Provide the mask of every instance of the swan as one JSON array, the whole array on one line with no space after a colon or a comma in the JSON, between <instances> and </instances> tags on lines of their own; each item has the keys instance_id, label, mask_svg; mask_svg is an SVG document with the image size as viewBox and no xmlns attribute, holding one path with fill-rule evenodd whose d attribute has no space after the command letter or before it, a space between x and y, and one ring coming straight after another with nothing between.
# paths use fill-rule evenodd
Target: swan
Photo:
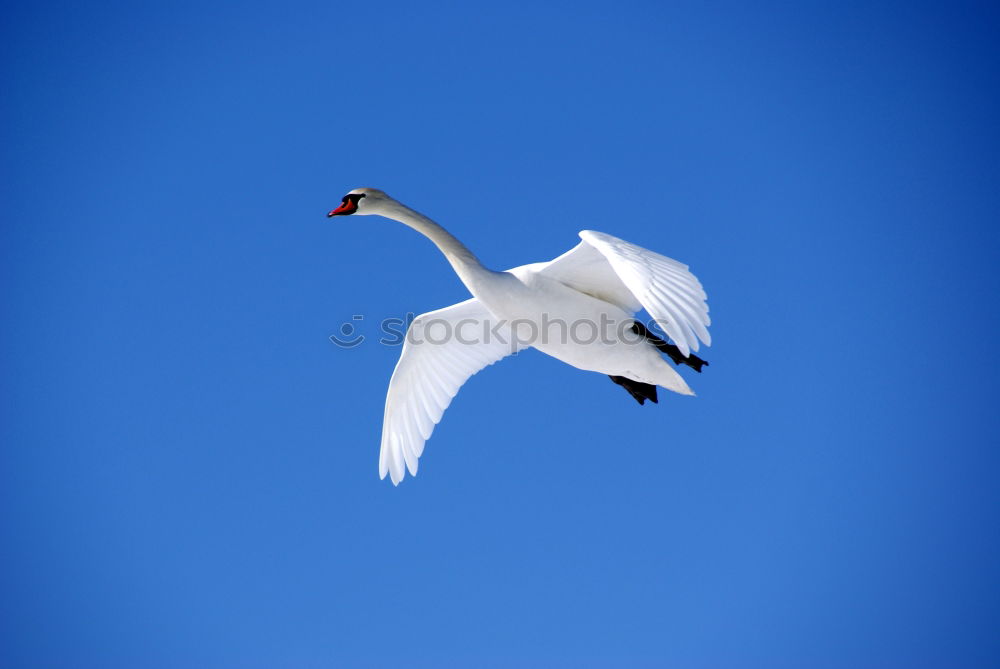
<instances>
[{"instance_id":1,"label":"swan","mask_svg":"<svg viewBox=\"0 0 1000 669\"><path fill-rule=\"evenodd\" d=\"M398 486L408 470L415 477L426 441L460 387L477 371L529 346L579 369L606 374L641 404L648 399L657 403L656 386L684 395L695 394L661 354L666 354L674 364L685 364L700 372L706 362L691 352L699 350L699 341L711 345L706 293L687 265L604 233L584 229L579 245L551 261L525 265L502 272L487 269L467 247L437 223L373 187L350 190L327 216L378 215L403 223L430 239L440 249L473 298L417 317L409 326L401 354L390 380L385 406L378 472ZM658 338L633 316L644 307L674 343Z\"/></svg>"}]
</instances>

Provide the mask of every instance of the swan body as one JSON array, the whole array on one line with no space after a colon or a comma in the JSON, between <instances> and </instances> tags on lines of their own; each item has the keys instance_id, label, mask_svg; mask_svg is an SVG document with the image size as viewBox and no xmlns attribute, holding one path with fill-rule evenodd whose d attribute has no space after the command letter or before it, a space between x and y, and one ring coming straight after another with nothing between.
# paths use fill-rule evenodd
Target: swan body
<instances>
[{"instance_id":1,"label":"swan body","mask_svg":"<svg viewBox=\"0 0 1000 669\"><path fill-rule=\"evenodd\" d=\"M683 395L694 395L685 381L660 354L665 351L699 370L704 362L691 353L711 343L705 291L686 265L606 234L582 230L580 244L551 262L528 264L499 273L483 266L471 251L439 225L376 189L361 188L350 191L329 215L381 215L412 227L435 243L474 297L464 302L418 316L411 324L387 393L379 465L380 478L388 475L396 486L408 471L415 476L425 443L460 386L480 369L529 346L579 369L606 374L643 402L632 387L648 385L644 396L656 402L655 385ZM634 323L633 315L644 307L675 343L671 346Z\"/></svg>"}]
</instances>

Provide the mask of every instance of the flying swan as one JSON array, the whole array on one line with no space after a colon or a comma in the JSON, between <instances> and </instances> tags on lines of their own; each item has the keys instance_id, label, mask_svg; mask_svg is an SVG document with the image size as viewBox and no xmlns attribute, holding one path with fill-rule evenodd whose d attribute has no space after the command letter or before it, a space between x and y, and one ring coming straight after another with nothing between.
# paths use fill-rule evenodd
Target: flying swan
<instances>
[{"instance_id":1,"label":"flying swan","mask_svg":"<svg viewBox=\"0 0 1000 669\"><path fill-rule=\"evenodd\" d=\"M397 486L408 470L414 476L426 441L462 384L479 370L520 350L531 346L576 368L608 375L642 405L646 399L657 402L656 385L687 396L695 394L661 354L698 371L708 363L691 353L699 350L699 340L710 346L707 297L700 283L684 264L604 233L587 230L579 232L582 243L550 262L529 264L501 272L486 269L469 249L438 224L374 188L358 188L347 193L328 217L347 215L380 215L407 225L427 237L439 248L473 297L461 303L421 315L412 321L401 354L390 381L385 407L379 463L380 478L388 474ZM674 343L660 339L632 316L644 307Z\"/></svg>"}]
</instances>

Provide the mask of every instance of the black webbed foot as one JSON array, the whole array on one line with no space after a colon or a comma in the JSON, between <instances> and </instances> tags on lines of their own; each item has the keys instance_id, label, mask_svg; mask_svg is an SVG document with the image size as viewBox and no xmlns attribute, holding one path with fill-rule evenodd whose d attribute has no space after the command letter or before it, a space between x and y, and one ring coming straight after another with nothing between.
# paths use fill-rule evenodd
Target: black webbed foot
<instances>
[{"instance_id":1,"label":"black webbed foot","mask_svg":"<svg viewBox=\"0 0 1000 669\"><path fill-rule=\"evenodd\" d=\"M657 393L657 389L655 385L640 382L621 376L608 376L615 383L625 388L630 394L640 405L644 405L645 400L649 399L654 403L658 403Z\"/></svg>"},{"instance_id":2,"label":"black webbed foot","mask_svg":"<svg viewBox=\"0 0 1000 669\"><path fill-rule=\"evenodd\" d=\"M668 343L651 332L640 321L634 321L632 328L633 332L643 337L649 341L672 360L675 365L685 364L700 373L703 366L709 366L708 362L693 354L685 357L676 345Z\"/></svg>"}]
</instances>

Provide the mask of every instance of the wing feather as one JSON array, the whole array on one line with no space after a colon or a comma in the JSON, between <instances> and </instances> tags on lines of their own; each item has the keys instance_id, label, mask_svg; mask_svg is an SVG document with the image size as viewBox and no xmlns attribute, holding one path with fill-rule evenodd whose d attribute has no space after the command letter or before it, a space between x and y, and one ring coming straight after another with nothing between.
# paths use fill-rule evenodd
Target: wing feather
<instances>
[{"instance_id":1,"label":"wing feather","mask_svg":"<svg viewBox=\"0 0 1000 669\"><path fill-rule=\"evenodd\" d=\"M514 340L509 331L500 331L501 336L489 341L470 343L468 339L461 341L456 337L441 337L436 330L433 337L427 335L428 326L445 323L452 333L459 322L479 324L478 332L497 332L496 328L481 326L494 318L475 298L455 305L418 316L410 325L400 358L389 383L383 423L383 433L379 459L379 472L381 479L388 475L396 486L405 476L406 471L415 476L425 444L453 398L468 378L483 368L514 352Z\"/></svg>"},{"instance_id":2,"label":"wing feather","mask_svg":"<svg viewBox=\"0 0 1000 669\"><path fill-rule=\"evenodd\" d=\"M710 346L711 338L707 328L711 323L708 313L707 296L701 284L685 264L604 233L586 230L579 232L582 242L571 250L542 267L542 273L580 291L616 305L633 313L644 307L685 356L699 349L700 342Z\"/></svg>"}]
</instances>

